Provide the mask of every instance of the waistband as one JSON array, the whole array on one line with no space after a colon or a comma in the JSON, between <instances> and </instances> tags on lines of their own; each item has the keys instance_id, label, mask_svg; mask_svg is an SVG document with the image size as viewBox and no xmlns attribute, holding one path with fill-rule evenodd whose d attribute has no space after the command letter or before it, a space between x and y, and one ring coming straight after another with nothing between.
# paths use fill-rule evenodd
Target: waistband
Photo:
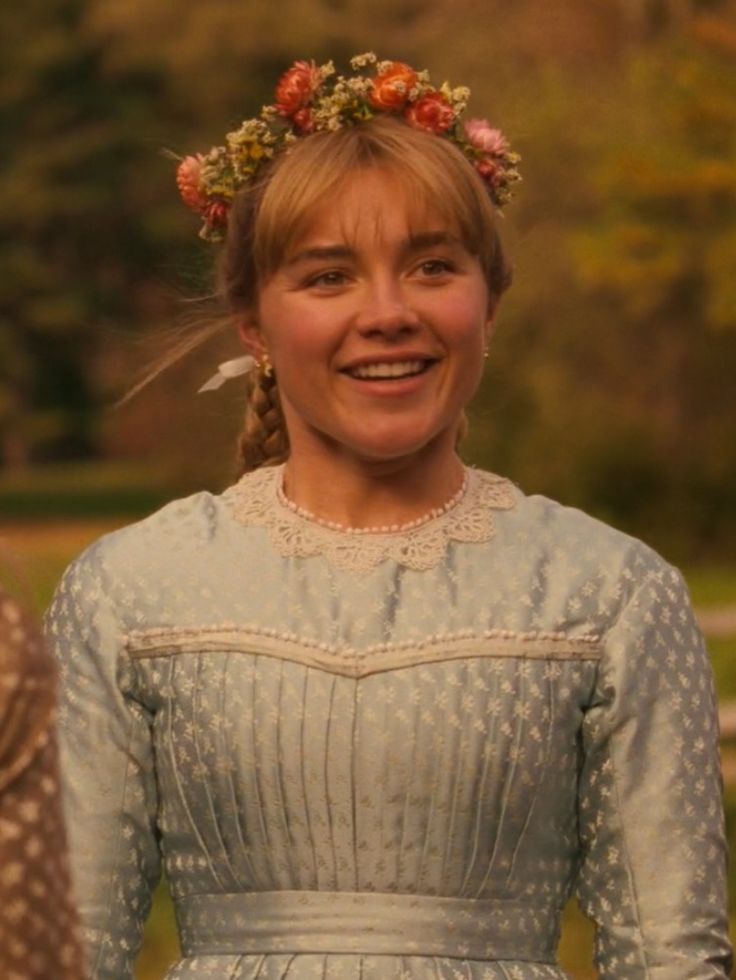
<instances>
[{"instance_id":1,"label":"waistband","mask_svg":"<svg viewBox=\"0 0 736 980\"><path fill-rule=\"evenodd\" d=\"M349 953L451 957L480 960L513 960L554 963L560 927L560 909L548 904L489 899L471 899L388 893L292 891L277 891L194 895L178 899L175 906L183 955L297 953Z\"/></svg>"}]
</instances>

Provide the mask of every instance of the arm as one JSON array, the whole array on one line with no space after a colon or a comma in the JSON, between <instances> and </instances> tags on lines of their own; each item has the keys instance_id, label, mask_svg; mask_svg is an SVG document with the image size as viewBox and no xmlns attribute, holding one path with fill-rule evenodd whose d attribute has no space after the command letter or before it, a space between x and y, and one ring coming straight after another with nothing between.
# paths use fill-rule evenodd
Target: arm
<instances>
[{"instance_id":1,"label":"arm","mask_svg":"<svg viewBox=\"0 0 736 980\"><path fill-rule=\"evenodd\" d=\"M731 960L726 909L726 851L721 794L716 705L708 657L680 573L661 562L646 573L609 634L594 696L583 723L583 760L579 788L579 821L583 860L577 889L582 908L596 923L596 959L601 977L634 980L720 980L730 975Z\"/></svg>"},{"instance_id":2,"label":"arm","mask_svg":"<svg viewBox=\"0 0 736 980\"><path fill-rule=\"evenodd\" d=\"M133 976L133 964L140 945L143 925L150 908L151 893L160 872L155 823L157 807L149 712L135 696L135 673L122 651L122 634L109 598L111 577L94 547L69 568L59 587L47 618L47 634L60 662L59 738L73 878L87 945L89 972L92 980L123 980Z\"/></svg>"}]
</instances>

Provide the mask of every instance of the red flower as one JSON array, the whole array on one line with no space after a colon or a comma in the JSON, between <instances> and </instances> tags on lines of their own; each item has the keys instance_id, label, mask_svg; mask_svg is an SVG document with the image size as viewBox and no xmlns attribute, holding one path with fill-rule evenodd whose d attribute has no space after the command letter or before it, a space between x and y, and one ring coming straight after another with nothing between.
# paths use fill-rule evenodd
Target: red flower
<instances>
[{"instance_id":1,"label":"red flower","mask_svg":"<svg viewBox=\"0 0 736 980\"><path fill-rule=\"evenodd\" d=\"M373 80L373 87L368 98L372 106L380 110L389 111L399 110L406 104L411 88L416 84L417 74L409 65L393 61L388 69Z\"/></svg>"},{"instance_id":2,"label":"red flower","mask_svg":"<svg viewBox=\"0 0 736 980\"><path fill-rule=\"evenodd\" d=\"M453 124L455 120L455 112L445 97L439 92L431 92L408 106L405 111L405 117L413 127L437 134L446 132Z\"/></svg>"},{"instance_id":3,"label":"red flower","mask_svg":"<svg viewBox=\"0 0 736 980\"><path fill-rule=\"evenodd\" d=\"M292 117L296 112L309 103L313 95L320 86L322 80L319 70L314 62L297 61L281 77L276 88L276 110L283 116Z\"/></svg>"},{"instance_id":4,"label":"red flower","mask_svg":"<svg viewBox=\"0 0 736 980\"><path fill-rule=\"evenodd\" d=\"M492 187L498 187L504 182L504 171L501 165L491 157L486 157L478 161L475 165L478 172L485 181Z\"/></svg>"},{"instance_id":5,"label":"red flower","mask_svg":"<svg viewBox=\"0 0 736 980\"><path fill-rule=\"evenodd\" d=\"M186 205L197 213L202 214L209 204L208 199L200 190L201 165L203 160L201 153L195 156L191 155L184 158L180 163L177 170L176 181L181 196Z\"/></svg>"},{"instance_id":6,"label":"red flower","mask_svg":"<svg viewBox=\"0 0 736 980\"><path fill-rule=\"evenodd\" d=\"M302 107L293 113L292 120L297 129L304 133L308 133L312 131L314 127L314 122L311 109L308 107Z\"/></svg>"},{"instance_id":7,"label":"red flower","mask_svg":"<svg viewBox=\"0 0 736 980\"><path fill-rule=\"evenodd\" d=\"M203 215L207 224L211 227L215 228L225 226L227 222L229 211L228 205L223 202L215 201L208 204L204 210Z\"/></svg>"}]
</instances>

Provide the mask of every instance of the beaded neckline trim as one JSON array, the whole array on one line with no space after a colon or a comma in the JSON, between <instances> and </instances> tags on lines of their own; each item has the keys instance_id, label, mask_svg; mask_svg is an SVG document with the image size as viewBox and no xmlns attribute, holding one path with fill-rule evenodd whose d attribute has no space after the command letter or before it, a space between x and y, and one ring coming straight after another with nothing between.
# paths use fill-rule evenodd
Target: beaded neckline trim
<instances>
[{"instance_id":1,"label":"beaded neckline trim","mask_svg":"<svg viewBox=\"0 0 736 980\"><path fill-rule=\"evenodd\" d=\"M371 528L361 532L316 520L287 501L283 494L283 466L262 468L246 475L224 493L223 498L237 521L243 525L266 528L278 553L285 557L307 558L321 556L340 569L365 574L387 559L414 570L426 570L440 564L450 541L477 543L489 541L495 532L492 511L510 509L515 505L516 495L512 484L504 478L478 470L467 469L462 489L445 505L421 519L397 528Z\"/></svg>"},{"instance_id":2,"label":"beaded neckline trim","mask_svg":"<svg viewBox=\"0 0 736 980\"><path fill-rule=\"evenodd\" d=\"M331 521L320 518L287 498L282 485L277 485L277 495L279 502L299 516L310 522L344 534L359 535L394 534L401 534L412 530L446 513L453 508L464 495L467 488L467 471L466 471L460 488L443 506L433 509L419 518L400 525L376 526L361 528L350 527Z\"/></svg>"}]
</instances>

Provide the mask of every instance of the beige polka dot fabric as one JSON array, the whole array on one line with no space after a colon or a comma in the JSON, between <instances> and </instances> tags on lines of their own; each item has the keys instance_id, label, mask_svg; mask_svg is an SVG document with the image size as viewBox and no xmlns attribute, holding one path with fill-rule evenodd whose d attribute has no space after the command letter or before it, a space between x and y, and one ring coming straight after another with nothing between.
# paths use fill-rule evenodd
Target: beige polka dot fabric
<instances>
[{"instance_id":1,"label":"beige polka dot fabric","mask_svg":"<svg viewBox=\"0 0 736 980\"><path fill-rule=\"evenodd\" d=\"M61 806L54 727L54 668L32 626L14 601L0 590L0 977L4 980L80 980L84 977L75 910L71 897Z\"/></svg>"}]
</instances>

